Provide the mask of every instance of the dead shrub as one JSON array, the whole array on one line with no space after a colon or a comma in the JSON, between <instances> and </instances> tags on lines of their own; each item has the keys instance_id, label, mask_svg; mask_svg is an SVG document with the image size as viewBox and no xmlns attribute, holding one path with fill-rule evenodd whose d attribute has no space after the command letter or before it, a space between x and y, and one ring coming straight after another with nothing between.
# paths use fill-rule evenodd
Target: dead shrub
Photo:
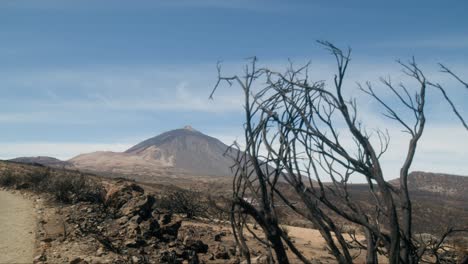
<instances>
[{"instance_id":1,"label":"dead shrub","mask_svg":"<svg viewBox=\"0 0 468 264\"><path fill-rule=\"evenodd\" d=\"M18 181L16 185L17 190L18 189L30 189L36 191L42 191L47 186L48 182L50 179L50 168L46 168L42 170L32 171L33 172L23 174L18 176Z\"/></svg>"},{"instance_id":2,"label":"dead shrub","mask_svg":"<svg viewBox=\"0 0 468 264\"><path fill-rule=\"evenodd\" d=\"M98 203L103 203L105 193L101 185L98 183L81 174L79 175L65 175L61 177L49 177L47 183L47 191L55 196L58 201L66 203L74 203L83 201L87 202Z\"/></svg>"},{"instance_id":3,"label":"dead shrub","mask_svg":"<svg viewBox=\"0 0 468 264\"><path fill-rule=\"evenodd\" d=\"M206 201L203 200L203 196L200 192L192 190L184 190L180 189L180 190L173 191L166 195L161 197L158 204L159 209L168 211L172 213L181 214L185 215L185 217L190 219L196 217L200 217L205 216L206 211L207 207Z\"/></svg>"},{"instance_id":4,"label":"dead shrub","mask_svg":"<svg viewBox=\"0 0 468 264\"><path fill-rule=\"evenodd\" d=\"M94 203L103 203L105 194L104 188L102 186L99 182L78 172L60 171L56 171L49 168L42 168L26 171L17 171L13 172L9 170L4 170L0 175L0 186L18 189L26 189L38 192L48 193L54 196L57 201L65 203L73 203L82 201Z\"/></svg>"},{"instance_id":5,"label":"dead shrub","mask_svg":"<svg viewBox=\"0 0 468 264\"><path fill-rule=\"evenodd\" d=\"M0 186L5 187L11 187L15 185L17 181L16 177L10 172L12 171L7 170L0 174Z\"/></svg>"},{"instance_id":6,"label":"dead shrub","mask_svg":"<svg viewBox=\"0 0 468 264\"><path fill-rule=\"evenodd\" d=\"M231 207L231 200L228 198L221 196L214 197L210 196L209 196L206 204L207 206L206 211L207 217L211 220L217 219L218 220L229 220Z\"/></svg>"}]
</instances>

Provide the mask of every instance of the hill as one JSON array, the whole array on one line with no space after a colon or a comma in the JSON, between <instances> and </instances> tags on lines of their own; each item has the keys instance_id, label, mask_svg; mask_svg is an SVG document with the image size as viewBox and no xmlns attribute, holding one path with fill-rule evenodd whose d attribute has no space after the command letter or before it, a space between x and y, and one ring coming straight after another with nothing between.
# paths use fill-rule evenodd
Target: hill
<instances>
[{"instance_id":1,"label":"hill","mask_svg":"<svg viewBox=\"0 0 468 264\"><path fill-rule=\"evenodd\" d=\"M461 199L468 200L468 195L466 191L468 188L468 176L463 176L440 173L434 173L418 171L414 171L409 174L408 179L408 184L411 191L414 192L418 191L423 192L428 192L440 196L448 196ZM399 185L399 179L394 179L389 182L397 186Z\"/></svg>"},{"instance_id":2,"label":"hill","mask_svg":"<svg viewBox=\"0 0 468 264\"><path fill-rule=\"evenodd\" d=\"M50 167L61 168L68 168L72 166L69 162L60 160L56 158L44 156L38 156L36 157L20 157L12 159L10 161L19 163L30 164L37 164Z\"/></svg>"}]
</instances>

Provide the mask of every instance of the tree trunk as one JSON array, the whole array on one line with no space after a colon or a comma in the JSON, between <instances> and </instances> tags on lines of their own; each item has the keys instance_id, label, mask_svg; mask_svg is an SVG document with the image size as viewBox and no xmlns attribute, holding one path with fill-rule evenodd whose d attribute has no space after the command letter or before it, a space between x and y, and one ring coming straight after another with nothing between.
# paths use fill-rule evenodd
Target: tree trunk
<instances>
[{"instance_id":1,"label":"tree trunk","mask_svg":"<svg viewBox=\"0 0 468 264\"><path fill-rule=\"evenodd\" d=\"M369 264L378 264L377 247L377 246L375 243L375 238L371 231L367 228L365 228L365 235L367 244L366 263Z\"/></svg>"},{"instance_id":2,"label":"tree trunk","mask_svg":"<svg viewBox=\"0 0 468 264\"><path fill-rule=\"evenodd\" d=\"M281 237L278 231L279 230L271 230L268 235L268 240L272 243L273 249L275 252L278 263L283 264L288 264L290 263L288 258L282 240L281 242Z\"/></svg>"}]
</instances>

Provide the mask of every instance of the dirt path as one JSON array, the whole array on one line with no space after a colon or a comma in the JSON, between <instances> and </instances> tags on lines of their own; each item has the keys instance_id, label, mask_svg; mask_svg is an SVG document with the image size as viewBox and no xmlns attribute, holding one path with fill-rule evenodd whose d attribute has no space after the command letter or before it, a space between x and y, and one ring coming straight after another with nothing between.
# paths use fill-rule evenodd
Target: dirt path
<instances>
[{"instance_id":1,"label":"dirt path","mask_svg":"<svg viewBox=\"0 0 468 264\"><path fill-rule=\"evenodd\" d=\"M34 208L32 202L20 196L20 195L11 193L7 191L0 190L0 263L32 263L33 259L35 238L35 223Z\"/></svg>"}]
</instances>

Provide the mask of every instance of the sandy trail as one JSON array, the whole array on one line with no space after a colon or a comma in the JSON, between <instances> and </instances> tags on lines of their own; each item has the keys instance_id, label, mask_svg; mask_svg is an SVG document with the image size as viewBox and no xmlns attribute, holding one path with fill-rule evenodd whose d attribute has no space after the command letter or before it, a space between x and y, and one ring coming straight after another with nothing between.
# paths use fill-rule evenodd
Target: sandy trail
<instances>
[{"instance_id":1,"label":"sandy trail","mask_svg":"<svg viewBox=\"0 0 468 264\"><path fill-rule=\"evenodd\" d=\"M0 263L32 263L33 259L35 238L35 229L34 208L32 202L18 195L6 191L0 190Z\"/></svg>"}]
</instances>

